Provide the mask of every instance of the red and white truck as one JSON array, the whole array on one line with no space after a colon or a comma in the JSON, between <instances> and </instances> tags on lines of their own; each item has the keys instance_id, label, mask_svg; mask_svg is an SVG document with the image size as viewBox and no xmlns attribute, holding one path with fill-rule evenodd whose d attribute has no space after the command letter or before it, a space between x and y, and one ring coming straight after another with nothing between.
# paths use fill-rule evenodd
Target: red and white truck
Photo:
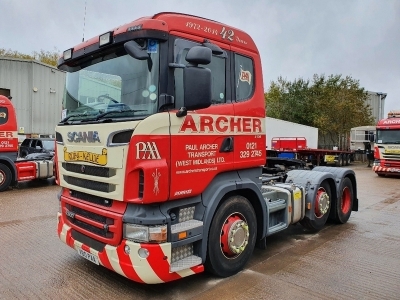
<instances>
[{"instance_id":1,"label":"red and white truck","mask_svg":"<svg viewBox=\"0 0 400 300\"><path fill-rule=\"evenodd\" d=\"M393 175L400 175L400 110L396 111L391 111L388 113L388 117L379 121L376 127L376 133L374 151L374 157L373 170L378 176Z\"/></svg>"},{"instance_id":2,"label":"red and white truck","mask_svg":"<svg viewBox=\"0 0 400 300\"><path fill-rule=\"evenodd\" d=\"M267 238L297 222L314 231L321 230L328 218L344 224L358 207L355 172L345 168L317 167L313 170L293 170L287 173L283 183L262 175L266 160L266 140L264 90L260 54L252 38L240 29L199 17L175 13L159 13L115 28L65 51L57 66L66 72L66 89L63 105L66 117L56 126L57 183L62 187L59 194L58 237L85 258L140 283L163 283L208 270L218 276L226 277L235 274L244 268L256 245L265 249Z\"/></svg>"},{"instance_id":3,"label":"red and white truck","mask_svg":"<svg viewBox=\"0 0 400 300\"><path fill-rule=\"evenodd\" d=\"M52 160L18 160L18 153L17 120L15 110L10 99L4 96L0 95L0 192L7 190L11 186L16 186L18 182L36 179L46 179L54 176L54 165Z\"/></svg>"}]
</instances>

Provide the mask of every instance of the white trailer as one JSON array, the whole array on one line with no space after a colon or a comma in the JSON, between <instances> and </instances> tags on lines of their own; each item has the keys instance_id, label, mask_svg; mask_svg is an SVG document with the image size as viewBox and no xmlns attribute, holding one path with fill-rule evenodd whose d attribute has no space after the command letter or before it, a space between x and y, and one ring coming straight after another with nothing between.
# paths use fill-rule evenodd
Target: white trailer
<instances>
[{"instance_id":1,"label":"white trailer","mask_svg":"<svg viewBox=\"0 0 400 300\"><path fill-rule=\"evenodd\" d=\"M355 127L350 130L350 150L358 152L365 152L366 148L364 147L368 144L370 144L371 148L369 149L374 149L374 143L370 141L372 141L374 136L376 132L376 126L358 126L360 127Z\"/></svg>"},{"instance_id":2,"label":"white trailer","mask_svg":"<svg viewBox=\"0 0 400 300\"><path fill-rule=\"evenodd\" d=\"M307 148L318 148L318 128L313 127L291 122L273 118L269 117L266 117L266 145L268 150L272 149L271 139L276 138L305 138Z\"/></svg>"}]
</instances>

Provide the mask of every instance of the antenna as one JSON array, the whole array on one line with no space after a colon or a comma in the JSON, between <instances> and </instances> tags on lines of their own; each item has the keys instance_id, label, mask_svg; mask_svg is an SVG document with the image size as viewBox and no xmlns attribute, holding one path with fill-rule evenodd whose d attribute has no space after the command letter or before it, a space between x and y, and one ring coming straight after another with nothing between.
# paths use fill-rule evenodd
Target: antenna
<instances>
[{"instance_id":1,"label":"antenna","mask_svg":"<svg viewBox=\"0 0 400 300\"><path fill-rule=\"evenodd\" d=\"M84 14L83 25L83 35L82 42L84 42L85 25L86 11L86 6L87 0L85 0Z\"/></svg>"}]
</instances>

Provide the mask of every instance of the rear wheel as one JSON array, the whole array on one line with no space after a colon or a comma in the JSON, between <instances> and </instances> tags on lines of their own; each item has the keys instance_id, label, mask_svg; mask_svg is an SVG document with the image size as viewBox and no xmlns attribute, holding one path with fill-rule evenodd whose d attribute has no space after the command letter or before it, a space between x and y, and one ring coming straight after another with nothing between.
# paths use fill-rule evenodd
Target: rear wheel
<instances>
[{"instance_id":1,"label":"rear wheel","mask_svg":"<svg viewBox=\"0 0 400 300\"><path fill-rule=\"evenodd\" d=\"M12 179L12 175L10 169L5 165L0 163L0 192L6 190L9 186L11 183Z\"/></svg>"},{"instance_id":2,"label":"rear wheel","mask_svg":"<svg viewBox=\"0 0 400 300\"><path fill-rule=\"evenodd\" d=\"M207 251L207 257L205 265L206 269L218 276L225 277L233 275L242 270L252 254L255 246L257 232L256 216L253 208L247 199L241 196L233 196L226 200L218 209L213 218L209 233Z\"/></svg>"},{"instance_id":3,"label":"rear wheel","mask_svg":"<svg viewBox=\"0 0 400 300\"><path fill-rule=\"evenodd\" d=\"M353 186L350 179L346 177L343 181L342 190L341 195L337 202L336 208L337 212L337 222L343 224L347 222L351 214L353 203L354 197L353 190Z\"/></svg>"},{"instance_id":4,"label":"rear wheel","mask_svg":"<svg viewBox=\"0 0 400 300\"><path fill-rule=\"evenodd\" d=\"M314 202L314 219L312 220L306 217L299 222L306 228L311 231L317 231L321 230L324 226L329 216L331 200L331 190L329 184L325 181L321 183L321 184L317 191L316 196Z\"/></svg>"}]
</instances>

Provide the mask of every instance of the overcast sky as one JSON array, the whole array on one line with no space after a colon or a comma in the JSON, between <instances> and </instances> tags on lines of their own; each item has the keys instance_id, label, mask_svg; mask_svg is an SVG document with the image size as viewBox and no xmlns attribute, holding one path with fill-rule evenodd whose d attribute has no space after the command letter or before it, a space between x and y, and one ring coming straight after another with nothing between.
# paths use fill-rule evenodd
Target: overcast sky
<instances>
[{"instance_id":1,"label":"overcast sky","mask_svg":"<svg viewBox=\"0 0 400 300\"><path fill-rule=\"evenodd\" d=\"M260 51L262 60L265 91L280 75L289 80L298 78L311 79L314 74L337 74L348 75L360 81L360 85L369 91L386 93L385 114L392 109L400 109L400 0L232 0L156 0L146 1L124 0L86 0L86 15L85 19L85 0L0 0L0 48L12 49L27 54L40 50L51 51L56 50L61 52L81 42L83 35L87 39L143 16L149 16L162 11L173 11L191 14L215 20L243 30L252 36Z\"/></svg>"}]
</instances>

